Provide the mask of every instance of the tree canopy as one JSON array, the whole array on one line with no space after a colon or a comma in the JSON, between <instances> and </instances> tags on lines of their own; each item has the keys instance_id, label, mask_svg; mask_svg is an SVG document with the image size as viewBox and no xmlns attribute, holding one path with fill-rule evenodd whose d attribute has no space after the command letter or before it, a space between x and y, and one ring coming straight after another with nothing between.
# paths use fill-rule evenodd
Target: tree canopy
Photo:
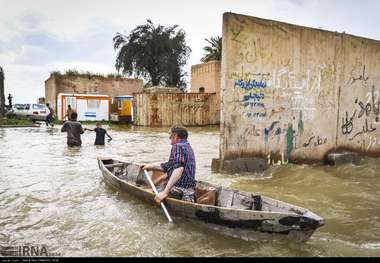
<instances>
[{"instance_id":1,"label":"tree canopy","mask_svg":"<svg viewBox=\"0 0 380 263\"><path fill-rule=\"evenodd\" d=\"M190 47L186 46L185 36L185 32L176 25L165 27L161 25L154 25L152 21L148 19L146 24L137 26L128 36L118 33L113 37L114 49L118 51L115 65L118 72L122 71L122 73L131 76L142 77L148 82L148 86L157 86L161 85L165 86L176 87L183 89L186 88L185 73L182 68L186 63L191 51Z\"/></svg>"},{"instance_id":2,"label":"tree canopy","mask_svg":"<svg viewBox=\"0 0 380 263\"><path fill-rule=\"evenodd\" d=\"M202 49L206 52L205 54L202 58L201 61L205 63L206 62L212 61L215 60L220 61L222 57L222 37L216 36L218 37L211 37L211 39L205 39L210 45L211 46L206 46Z\"/></svg>"}]
</instances>

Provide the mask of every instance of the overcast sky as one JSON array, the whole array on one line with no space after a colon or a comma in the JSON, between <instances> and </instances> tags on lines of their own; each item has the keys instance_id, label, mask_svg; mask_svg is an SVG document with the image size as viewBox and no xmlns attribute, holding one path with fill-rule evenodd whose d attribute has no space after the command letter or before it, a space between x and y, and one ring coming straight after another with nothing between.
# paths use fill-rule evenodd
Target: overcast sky
<instances>
[{"instance_id":1,"label":"overcast sky","mask_svg":"<svg viewBox=\"0 0 380 263\"><path fill-rule=\"evenodd\" d=\"M115 61L116 53L113 49L112 37L118 32L127 34L138 25L144 24L148 18L156 24L167 26L176 24L186 32L187 36L186 40L192 51L186 70L190 78L190 66L199 63L203 53L202 48L208 44L203 39L222 34L222 13L232 12L312 27L347 33L380 40L380 1L376 0L214 0L191 0L187 1L175 0L74 0L0 0L0 64L5 70L5 87L6 97L10 92L14 97L14 102L33 102L44 95L44 82L49 76L51 71L75 68L79 70L97 72L106 74L115 72Z\"/></svg>"}]
</instances>

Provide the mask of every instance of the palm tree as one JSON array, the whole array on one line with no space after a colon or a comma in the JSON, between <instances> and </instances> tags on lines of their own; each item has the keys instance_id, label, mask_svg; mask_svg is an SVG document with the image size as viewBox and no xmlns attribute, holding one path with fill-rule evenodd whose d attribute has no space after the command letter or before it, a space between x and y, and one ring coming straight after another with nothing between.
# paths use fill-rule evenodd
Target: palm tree
<instances>
[{"instance_id":1,"label":"palm tree","mask_svg":"<svg viewBox=\"0 0 380 263\"><path fill-rule=\"evenodd\" d=\"M216 36L218 37L211 37L211 39L204 39L212 46L206 46L203 48L206 53L202 59L200 60L205 63L211 61L215 60L220 61L222 56L222 37Z\"/></svg>"},{"instance_id":2,"label":"palm tree","mask_svg":"<svg viewBox=\"0 0 380 263\"><path fill-rule=\"evenodd\" d=\"M0 65L0 117L4 117L5 113L5 104L4 87L4 72L2 67Z\"/></svg>"}]
</instances>

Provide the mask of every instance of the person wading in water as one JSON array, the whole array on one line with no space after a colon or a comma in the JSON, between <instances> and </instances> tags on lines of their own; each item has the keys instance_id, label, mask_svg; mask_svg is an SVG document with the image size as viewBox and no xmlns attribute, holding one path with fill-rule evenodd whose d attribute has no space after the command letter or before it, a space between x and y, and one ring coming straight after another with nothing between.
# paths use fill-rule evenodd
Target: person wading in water
<instances>
[{"instance_id":1,"label":"person wading in water","mask_svg":"<svg viewBox=\"0 0 380 263\"><path fill-rule=\"evenodd\" d=\"M103 129L101 123L97 122L99 123L96 123L96 128L93 130L86 128L84 130L96 132L96 136L95 143L93 144L98 145L105 145L105 135L107 135L109 139L108 141L109 143L112 139L111 137L104 128Z\"/></svg>"},{"instance_id":2,"label":"person wading in water","mask_svg":"<svg viewBox=\"0 0 380 263\"><path fill-rule=\"evenodd\" d=\"M81 140L81 136L84 132L81 123L77 121L77 117L78 117L77 113L73 112L71 116L71 120L65 122L61 128L61 132L67 132L67 143L68 147L81 146L82 142Z\"/></svg>"},{"instance_id":3,"label":"person wading in water","mask_svg":"<svg viewBox=\"0 0 380 263\"><path fill-rule=\"evenodd\" d=\"M51 128L52 127L54 127L53 121L53 117L54 111L52 107L51 108L49 103L46 104L46 105L49 111L49 113L46 117L46 126L48 127L50 123Z\"/></svg>"}]
</instances>

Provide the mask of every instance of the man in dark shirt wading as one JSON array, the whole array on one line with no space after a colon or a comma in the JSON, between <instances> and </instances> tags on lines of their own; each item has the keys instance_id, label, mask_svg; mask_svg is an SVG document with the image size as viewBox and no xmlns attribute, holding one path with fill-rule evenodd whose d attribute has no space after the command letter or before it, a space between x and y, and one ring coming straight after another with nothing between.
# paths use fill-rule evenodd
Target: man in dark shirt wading
<instances>
[{"instance_id":1,"label":"man in dark shirt wading","mask_svg":"<svg viewBox=\"0 0 380 263\"><path fill-rule=\"evenodd\" d=\"M81 140L81 136L84 132L84 131L81 124L77 120L78 115L74 112L71 116L71 120L64 123L61 129L61 132L67 132L67 144L69 147L80 146L81 146L82 142Z\"/></svg>"},{"instance_id":2,"label":"man in dark shirt wading","mask_svg":"<svg viewBox=\"0 0 380 263\"><path fill-rule=\"evenodd\" d=\"M49 123L51 127L54 127L53 120L54 111L52 107L51 108L49 103L46 104L46 105L49 111L48 115L46 116L46 120L45 120L47 128L49 125Z\"/></svg>"},{"instance_id":3,"label":"man in dark shirt wading","mask_svg":"<svg viewBox=\"0 0 380 263\"><path fill-rule=\"evenodd\" d=\"M155 170L165 172L165 176L166 184L165 189L156 196L155 200L158 204L170 195L177 196L179 195L183 201L194 202L194 196L196 184L195 175L196 164L193 150L188 141L187 142L188 133L185 127L176 126L170 129L170 138L172 147L169 159L169 161L160 165L146 164L141 166L143 170L151 171Z\"/></svg>"},{"instance_id":4,"label":"man in dark shirt wading","mask_svg":"<svg viewBox=\"0 0 380 263\"><path fill-rule=\"evenodd\" d=\"M112 139L111 137L104 128L101 127L101 123L98 122L96 125L96 128L93 130L86 128L84 130L97 132L96 133L95 145L105 145L105 135L107 135L109 139L108 141L111 141Z\"/></svg>"}]
</instances>

